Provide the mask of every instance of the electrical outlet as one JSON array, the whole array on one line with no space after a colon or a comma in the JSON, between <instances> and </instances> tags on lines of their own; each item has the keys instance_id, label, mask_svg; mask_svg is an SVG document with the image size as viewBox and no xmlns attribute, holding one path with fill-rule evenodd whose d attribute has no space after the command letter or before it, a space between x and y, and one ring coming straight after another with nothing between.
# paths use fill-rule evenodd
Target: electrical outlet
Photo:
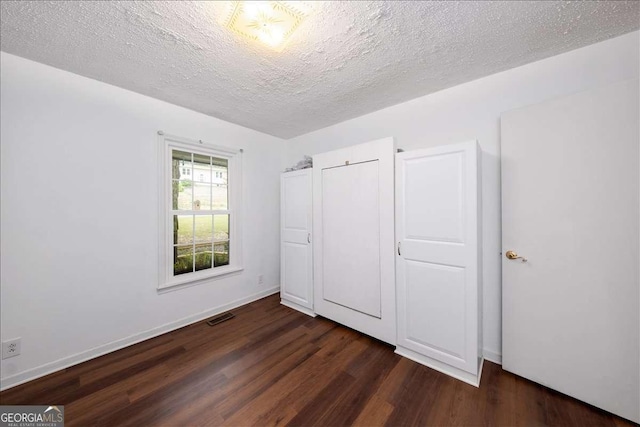
<instances>
[{"instance_id":1,"label":"electrical outlet","mask_svg":"<svg viewBox=\"0 0 640 427\"><path fill-rule=\"evenodd\" d=\"M264 277L263 275L259 275L258 278L258 284L263 284L264 282Z\"/></svg>"},{"instance_id":2,"label":"electrical outlet","mask_svg":"<svg viewBox=\"0 0 640 427\"><path fill-rule=\"evenodd\" d=\"M21 351L21 338L14 339L2 342L2 359L5 359L19 355Z\"/></svg>"}]
</instances>

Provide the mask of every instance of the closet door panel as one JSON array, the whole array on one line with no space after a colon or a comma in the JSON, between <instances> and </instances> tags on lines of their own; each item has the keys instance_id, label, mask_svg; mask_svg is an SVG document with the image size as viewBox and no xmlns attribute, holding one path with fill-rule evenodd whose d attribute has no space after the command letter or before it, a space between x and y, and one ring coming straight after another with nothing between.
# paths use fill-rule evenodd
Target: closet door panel
<instances>
[{"instance_id":1,"label":"closet door panel","mask_svg":"<svg viewBox=\"0 0 640 427\"><path fill-rule=\"evenodd\" d=\"M314 309L316 313L391 344L396 344L396 294L394 264L394 140L386 138L320 154L314 156L313 200L314 244Z\"/></svg>"},{"instance_id":2,"label":"closet door panel","mask_svg":"<svg viewBox=\"0 0 640 427\"><path fill-rule=\"evenodd\" d=\"M410 260L407 260L405 268L406 276L405 300L407 313L406 318L406 340L414 350L432 349L459 361L464 359L465 347L465 272L463 268Z\"/></svg>"},{"instance_id":3,"label":"closet door panel","mask_svg":"<svg viewBox=\"0 0 640 427\"><path fill-rule=\"evenodd\" d=\"M379 178L378 161L372 161L322 170L323 212L323 299L375 317L380 318L381 311L380 288L380 274L379 197L377 183Z\"/></svg>"},{"instance_id":4,"label":"closet door panel","mask_svg":"<svg viewBox=\"0 0 640 427\"><path fill-rule=\"evenodd\" d=\"M435 157L425 157L407 161L404 166L405 174L404 180L405 186L405 231L408 239L414 239L422 241L464 243L464 152L458 152Z\"/></svg>"},{"instance_id":5,"label":"closet door panel","mask_svg":"<svg viewBox=\"0 0 640 427\"><path fill-rule=\"evenodd\" d=\"M396 259L398 318L398 351L401 355L404 348L423 357L423 363L441 370L447 370L446 366L452 367L451 372L460 378L475 385L479 366L478 352L480 267L479 262L479 219L477 143L473 142L400 153L396 156L396 231L399 246Z\"/></svg>"},{"instance_id":6,"label":"closet door panel","mask_svg":"<svg viewBox=\"0 0 640 427\"><path fill-rule=\"evenodd\" d=\"M308 284L309 258L307 245L298 243L284 242L283 245L284 266L283 275L283 290L286 298L304 305L307 305L309 301Z\"/></svg>"},{"instance_id":7,"label":"closet door panel","mask_svg":"<svg viewBox=\"0 0 640 427\"><path fill-rule=\"evenodd\" d=\"M309 182L310 176L310 172L301 171L305 173L288 173L283 176L282 194L283 200L283 230L290 231L296 230L306 232L310 227L308 214L311 194L309 194L310 188Z\"/></svg>"},{"instance_id":8,"label":"closet door panel","mask_svg":"<svg viewBox=\"0 0 640 427\"><path fill-rule=\"evenodd\" d=\"M281 296L283 303L300 310L312 315L313 305L313 273L312 246L311 242L312 234L312 169L282 173L281 182Z\"/></svg>"}]
</instances>

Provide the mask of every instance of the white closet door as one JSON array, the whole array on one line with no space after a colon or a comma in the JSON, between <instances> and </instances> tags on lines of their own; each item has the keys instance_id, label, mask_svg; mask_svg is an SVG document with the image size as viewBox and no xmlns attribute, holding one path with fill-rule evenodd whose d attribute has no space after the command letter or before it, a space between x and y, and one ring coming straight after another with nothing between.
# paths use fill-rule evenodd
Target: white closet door
<instances>
[{"instance_id":1,"label":"white closet door","mask_svg":"<svg viewBox=\"0 0 640 427\"><path fill-rule=\"evenodd\" d=\"M393 157L394 153L393 139L389 138L314 156L313 200L314 212L314 284L315 312L319 314L391 344L395 344L396 332L395 302L394 261Z\"/></svg>"},{"instance_id":2,"label":"white closet door","mask_svg":"<svg viewBox=\"0 0 640 427\"><path fill-rule=\"evenodd\" d=\"M466 143L400 153L396 155L396 230L398 241L397 253L398 347L397 352L476 385L479 366L478 353L479 236L478 229L479 208L478 191L478 150L476 141Z\"/></svg>"},{"instance_id":3,"label":"white closet door","mask_svg":"<svg viewBox=\"0 0 640 427\"><path fill-rule=\"evenodd\" d=\"M381 316L380 271L380 237L379 233L380 213L379 197L377 183L379 175L378 160L324 169L322 173L323 207L323 299L378 318Z\"/></svg>"},{"instance_id":4,"label":"white closet door","mask_svg":"<svg viewBox=\"0 0 640 427\"><path fill-rule=\"evenodd\" d=\"M312 169L290 172L282 174L281 179L281 291L282 303L297 309L305 308L310 310L300 310L312 315L313 305L313 274L311 234L312 224Z\"/></svg>"}]
</instances>

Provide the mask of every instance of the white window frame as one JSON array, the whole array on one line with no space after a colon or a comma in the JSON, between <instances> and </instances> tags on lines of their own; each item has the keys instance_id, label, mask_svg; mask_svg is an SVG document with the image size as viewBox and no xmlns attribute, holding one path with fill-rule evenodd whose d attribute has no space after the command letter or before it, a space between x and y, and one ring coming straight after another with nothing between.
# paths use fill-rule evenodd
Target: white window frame
<instances>
[{"instance_id":1,"label":"white window frame","mask_svg":"<svg viewBox=\"0 0 640 427\"><path fill-rule=\"evenodd\" d=\"M158 289L164 289L182 285L195 284L213 278L235 273L243 270L242 257L242 234L241 230L242 216L242 150L229 148L167 134L158 131L159 226L159 278ZM173 225L172 184L172 153L173 149L220 158L227 159L228 163L228 209L219 214L229 214L229 265L173 276ZM186 215L202 211L184 211Z\"/></svg>"}]
</instances>

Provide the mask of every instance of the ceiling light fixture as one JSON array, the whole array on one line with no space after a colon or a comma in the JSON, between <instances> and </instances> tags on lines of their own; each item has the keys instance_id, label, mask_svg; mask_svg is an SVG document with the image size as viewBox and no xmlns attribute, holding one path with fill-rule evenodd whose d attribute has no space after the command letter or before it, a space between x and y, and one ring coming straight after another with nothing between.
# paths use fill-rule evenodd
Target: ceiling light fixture
<instances>
[{"instance_id":1,"label":"ceiling light fixture","mask_svg":"<svg viewBox=\"0 0 640 427\"><path fill-rule=\"evenodd\" d=\"M282 51L287 40L309 14L311 8L309 2L277 1L231 1L229 5L229 11L224 23L227 28L248 39L259 42L276 51Z\"/></svg>"}]
</instances>

